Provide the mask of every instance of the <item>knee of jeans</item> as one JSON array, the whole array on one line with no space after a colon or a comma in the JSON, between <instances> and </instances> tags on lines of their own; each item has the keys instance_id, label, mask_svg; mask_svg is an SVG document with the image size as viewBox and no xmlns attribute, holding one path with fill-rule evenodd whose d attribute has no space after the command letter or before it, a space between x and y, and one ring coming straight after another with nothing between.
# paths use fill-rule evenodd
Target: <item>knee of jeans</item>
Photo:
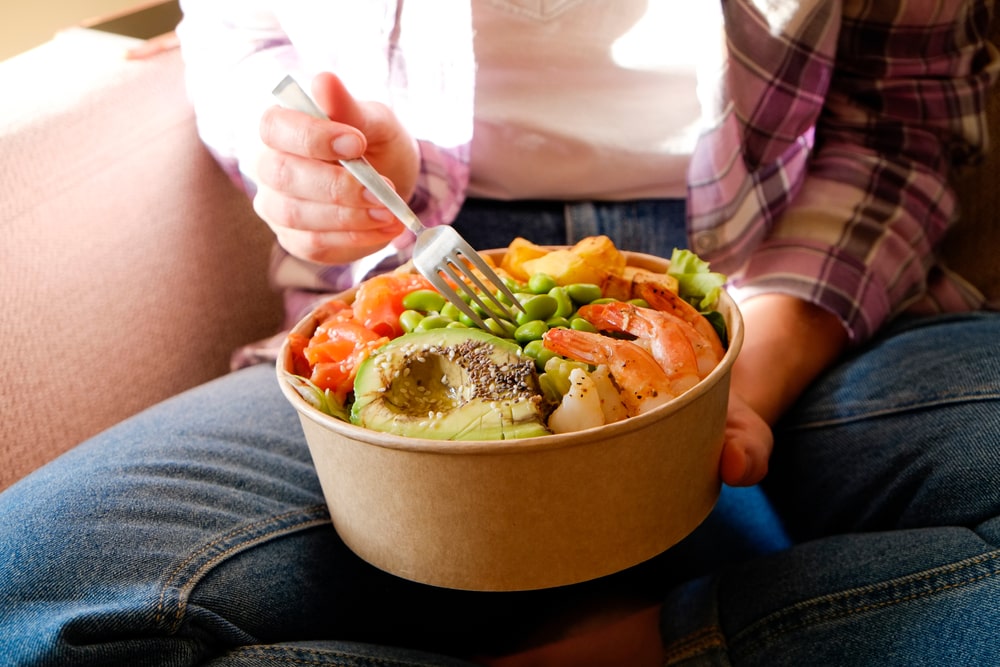
<instances>
[{"instance_id":1,"label":"knee of jeans","mask_svg":"<svg viewBox=\"0 0 1000 667\"><path fill-rule=\"evenodd\" d=\"M976 402L991 402L1000 398L1000 356L993 353L1000 338L1000 314L981 313L903 320L889 327L886 333L836 364L810 386L782 420L783 428L800 429L879 419L887 415L913 413L923 410L961 410L960 406ZM988 411L985 427L996 426Z\"/></svg>"},{"instance_id":2,"label":"knee of jeans","mask_svg":"<svg viewBox=\"0 0 1000 667\"><path fill-rule=\"evenodd\" d=\"M1000 359L991 352L1000 333L1000 315L980 313L903 320L891 326L885 335L830 370L808 389L775 429L776 445L767 484L784 511L802 519L792 523L807 535L830 531L903 528L936 525L988 526L1000 507L1000 491L995 472L1000 461Z\"/></svg>"}]
</instances>

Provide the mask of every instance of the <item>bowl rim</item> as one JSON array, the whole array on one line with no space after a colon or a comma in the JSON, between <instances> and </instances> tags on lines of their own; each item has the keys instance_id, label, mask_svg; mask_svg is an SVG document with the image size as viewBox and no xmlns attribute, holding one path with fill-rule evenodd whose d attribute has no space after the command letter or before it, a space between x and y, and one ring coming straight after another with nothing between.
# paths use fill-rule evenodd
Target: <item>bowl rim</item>
<instances>
[{"instance_id":1,"label":"bowl rim","mask_svg":"<svg viewBox=\"0 0 1000 667\"><path fill-rule=\"evenodd\" d=\"M728 374L742 347L744 335L742 315L731 295L724 288L720 295L720 309L726 318L729 331L729 339L726 353L713 370L695 386L667 402L647 412L612 423L572 432L506 440L448 440L412 437L371 430L336 418L321 411L307 402L286 378L291 352L287 335L282 343L275 364L277 378L282 392L300 415L347 438L383 448L432 454L455 455L498 455L584 446L610 437L619 436L644 428L650 424L680 410L709 391ZM632 251L622 251L631 266L661 270L669 260L651 255ZM312 332L318 325L315 307L290 330L299 333ZM357 290L352 288L330 298L350 299ZM485 255L502 254L507 249L492 249L481 253ZM567 246L547 246L554 249Z\"/></svg>"}]
</instances>

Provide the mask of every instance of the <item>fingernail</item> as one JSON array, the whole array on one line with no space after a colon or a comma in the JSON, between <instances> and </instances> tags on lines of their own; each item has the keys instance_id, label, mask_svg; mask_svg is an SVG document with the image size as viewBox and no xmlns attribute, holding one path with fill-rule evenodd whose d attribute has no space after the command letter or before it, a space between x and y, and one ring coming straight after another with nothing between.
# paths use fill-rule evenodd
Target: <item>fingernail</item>
<instances>
[{"instance_id":1,"label":"fingernail","mask_svg":"<svg viewBox=\"0 0 1000 667\"><path fill-rule=\"evenodd\" d=\"M355 134L343 134L334 139L332 143L332 148L337 154L352 157L359 155L362 151L362 142Z\"/></svg>"}]
</instances>

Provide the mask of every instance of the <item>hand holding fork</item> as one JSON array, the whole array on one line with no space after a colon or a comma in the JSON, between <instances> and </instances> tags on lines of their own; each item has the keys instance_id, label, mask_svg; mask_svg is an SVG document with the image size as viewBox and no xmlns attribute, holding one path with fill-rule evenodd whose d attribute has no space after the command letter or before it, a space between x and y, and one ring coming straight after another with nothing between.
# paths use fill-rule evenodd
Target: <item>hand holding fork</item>
<instances>
[{"instance_id":1,"label":"hand holding fork","mask_svg":"<svg viewBox=\"0 0 1000 667\"><path fill-rule=\"evenodd\" d=\"M511 291L474 250L455 230L447 226L426 228L395 191L363 157L350 160L340 160L341 164L417 236L413 254L413 264L444 296L481 327L487 328L479 314L469 306L473 301L484 311L509 320L514 319L509 307L500 297L520 308L519 304ZM307 113L317 118L326 119L326 115L291 77L285 77L274 90L274 94L285 107ZM465 298L456 291L461 290Z\"/></svg>"}]
</instances>

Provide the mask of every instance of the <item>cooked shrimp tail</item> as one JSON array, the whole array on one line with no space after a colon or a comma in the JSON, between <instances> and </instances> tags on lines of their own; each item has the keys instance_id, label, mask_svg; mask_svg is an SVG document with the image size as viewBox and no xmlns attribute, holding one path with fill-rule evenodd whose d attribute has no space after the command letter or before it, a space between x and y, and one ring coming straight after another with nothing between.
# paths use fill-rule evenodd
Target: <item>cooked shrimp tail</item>
<instances>
[{"instance_id":1,"label":"cooked shrimp tail","mask_svg":"<svg viewBox=\"0 0 1000 667\"><path fill-rule=\"evenodd\" d=\"M724 356L725 350L714 327L697 309L674 292L652 282L644 282L637 285L638 294L643 299L655 310L671 314L688 323L703 337L705 343L709 345L716 357L720 359Z\"/></svg>"},{"instance_id":2,"label":"cooked shrimp tail","mask_svg":"<svg viewBox=\"0 0 1000 667\"><path fill-rule=\"evenodd\" d=\"M636 337L636 342L649 350L669 377L676 379L685 378L693 379L692 384L705 377L718 363L721 357L716 354L714 349L692 325L672 314L621 302L587 305L580 308L579 315L599 329L627 333Z\"/></svg>"},{"instance_id":3,"label":"cooked shrimp tail","mask_svg":"<svg viewBox=\"0 0 1000 667\"><path fill-rule=\"evenodd\" d=\"M595 365L605 364L619 389L621 398L630 416L643 413L664 403L691 386L683 383L678 384L668 377L652 354L633 342L609 337L601 334L565 328L554 328L545 333L543 340L545 347L565 357Z\"/></svg>"}]
</instances>

